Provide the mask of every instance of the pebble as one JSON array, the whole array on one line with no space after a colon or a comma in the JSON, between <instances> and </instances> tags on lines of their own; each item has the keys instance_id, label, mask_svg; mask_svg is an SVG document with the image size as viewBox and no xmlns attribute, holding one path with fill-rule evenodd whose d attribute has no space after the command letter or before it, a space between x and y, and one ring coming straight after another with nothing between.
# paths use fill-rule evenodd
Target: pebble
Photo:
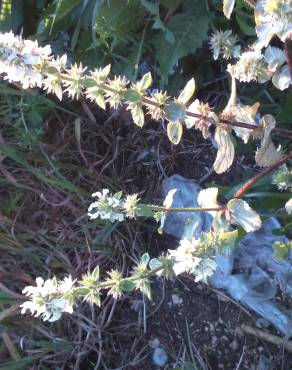
<instances>
[{"instance_id":1,"label":"pebble","mask_svg":"<svg viewBox=\"0 0 292 370\"><path fill-rule=\"evenodd\" d=\"M235 351L237 350L239 346L237 341L235 340L234 340L229 344L231 345L229 345L232 350Z\"/></svg>"},{"instance_id":2,"label":"pebble","mask_svg":"<svg viewBox=\"0 0 292 370\"><path fill-rule=\"evenodd\" d=\"M183 303L183 299L176 294L172 294L172 302L174 305L178 305Z\"/></svg>"},{"instance_id":3,"label":"pebble","mask_svg":"<svg viewBox=\"0 0 292 370\"><path fill-rule=\"evenodd\" d=\"M155 365L160 367L164 367L168 359L168 356L165 350L161 347L156 347L154 351L152 357L152 359Z\"/></svg>"}]
</instances>

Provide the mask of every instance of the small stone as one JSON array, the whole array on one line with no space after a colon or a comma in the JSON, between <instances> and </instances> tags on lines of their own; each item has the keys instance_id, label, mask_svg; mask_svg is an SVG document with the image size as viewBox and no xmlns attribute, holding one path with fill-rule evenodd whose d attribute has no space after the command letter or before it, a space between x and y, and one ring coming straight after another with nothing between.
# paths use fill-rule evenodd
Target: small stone
<instances>
[{"instance_id":1,"label":"small stone","mask_svg":"<svg viewBox=\"0 0 292 370\"><path fill-rule=\"evenodd\" d=\"M154 338L150 340L149 341L148 343L150 347L154 349L155 348L159 347L160 346L160 342L158 338Z\"/></svg>"},{"instance_id":2,"label":"small stone","mask_svg":"<svg viewBox=\"0 0 292 370\"><path fill-rule=\"evenodd\" d=\"M183 299L181 298L176 294L172 294L172 302L174 305L178 305L183 303Z\"/></svg>"},{"instance_id":3,"label":"small stone","mask_svg":"<svg viewBox=\"0 0 292 370\"><path fill-rule=\"evenodd\" d=\"M156 347L154 351L152 357L153 361L155 365L160 367L164 367L168 359L168 356L165 350L161 347Z\"/></svg>"},{"instance_id":4,"label":"small stone","mask_svg":"<svg viewBox=\"0 0 292 370\"><path fill-rule=\"evenodd\" d=\"M235 351L237 350L239 346L237 341L235 340L234 340L229 344L231 345L229 345L232 350Z\"/></svg>"}]
</instances>

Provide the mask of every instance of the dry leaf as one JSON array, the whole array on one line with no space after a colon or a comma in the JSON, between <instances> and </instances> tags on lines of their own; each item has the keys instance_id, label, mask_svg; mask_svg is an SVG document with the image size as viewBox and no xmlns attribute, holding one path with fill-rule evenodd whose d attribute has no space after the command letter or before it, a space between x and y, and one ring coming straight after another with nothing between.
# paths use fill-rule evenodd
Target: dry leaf
<instances>
[{"instance_id":1,"label":"dry leaf","mask_svg":"<svg viewBox=\"0 0 292 370\"><path fill-rule=\"evenodd\" d=\"M261 124L263 128L263 135L260 148L257 149L255 156L255 160L257 164L261 167L266 167L279 160L282 158L281 152L277 149L271 139L271 130L275 127L276 123L275 118L271 115L268 114L263 116L261 120Z\"/></svg>"},{"instance_id":2,"label":"dry leaf","mask_svg":"<svg viewBox=\"0 0 292 370\"><path fill-rule=\"evenodd\" d=\"M230 133L224 129L217 127L215 133L214 137L216 142L218 145L218 149L216 158L215 162L213 166L216 173L220 174L225 172L229 169L233 162L235 152L234 147Z\"/></svg>"}]
</instances>

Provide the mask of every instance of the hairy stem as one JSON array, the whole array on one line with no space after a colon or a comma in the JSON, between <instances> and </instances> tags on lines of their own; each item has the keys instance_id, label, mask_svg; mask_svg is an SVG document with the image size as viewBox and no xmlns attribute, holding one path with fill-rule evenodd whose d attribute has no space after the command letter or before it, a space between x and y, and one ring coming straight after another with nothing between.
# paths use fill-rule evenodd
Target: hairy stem
<instances>
[{"instance_id":1,"label":"hairy stem","mask_svg":"<svg viewBox=\"0 0 292 370\"><path fill-rule=\"evenodd\" d=\"M248 190L256 183L262 178L285 163L291 159L292 159L292 152L290 152L290 153L280 160L278 161L266 168L261 171L247 182L234 194L232 198L241 198L247 190Z\"/></svg>"},{"instance_id":2,"label":"hairy stem","mask_svg":"<svg viewBox=\"0 0 292 370\"><path fill-rule=\"evenodd\" d=\"M224 209L224 207L222 206L206 208L197 207L183 208L184 207L178 208L167 208L162 206L150 205L149 207L153 209L153 210L162 211L169 213L178 212L200 212L219 211Z\"/></svg>"}]
</instances>

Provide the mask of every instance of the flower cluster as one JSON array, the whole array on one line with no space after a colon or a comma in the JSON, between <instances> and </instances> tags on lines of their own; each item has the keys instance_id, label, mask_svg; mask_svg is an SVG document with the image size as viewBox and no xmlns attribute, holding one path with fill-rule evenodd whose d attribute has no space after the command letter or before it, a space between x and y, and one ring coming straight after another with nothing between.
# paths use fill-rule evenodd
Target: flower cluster
<instances>
[{"instance_id":1,"label":"flower cluster","mask_svg":"<svg viewBox=\"0 0 292 370\"><path fill-rule=\"evenodd\" d=\"M256 26L256 30L258 39L256 43L257 47L262 48L267 47L274 35L278 36L283 42L292 30L292 0L259 0L256 5L255 14Z\"/></svg>"},{"instance_id":2,"label":"flower cluster","mask_svg":"<svg viewBox=\"0 0 292 370\"><path fill-rule=\"evenodd\" d=\"M98 200L89 205L88 214L91 219L95 219L99 217L102 219L106 219L112 222L116 221L120 221L120 222L124 220L124 216L121 211L122 205L121 197L122 193L121 192L111 195L108 189L103 189L103 192L97 192L92 194L92 196L98 198Z\"/></svg>"},{"instance_id":3,"label":"flower cluster","mask_svg":"<svg viewBox=\"0 0 292 370\"><path fill-rule=\"evenodd\" d=\"M55 278L44 281L40 276L36 280L36 286L28 286L23 289L23 294L27 295L31 300L25 302L21 305L22 309L21 313L25 313L28 309L35 317L41 316L44 321L53 322L60 319L62 312L73 313L73 308L72 291L74 282L70 276L59 282Z\"/></svg>"},{"instance_id":4,"label":"flower cluster","mask_svg":"<svg viewBox=\"0 0 292 370\"><path fill-rule=\"evenodd\" d=\"M220 54L227 60L231 58L231 57L236 58L238 58L240 54L241 47L238 45L236 45L237 41L238 41L237 36L232 35L232 30L223 31L219 30L220 31L216 30L211 36L209 41L210 47L213 53L213 56L214 60L217 60Z\"/></svg>"},{"instance_id":5,"label":"flower cluster","mask_svg":"<svg viewBox=\"0 0 292 370\"><path fill-rule=\"evenodd\" d=\"M15 36L12 32L8 33L0 34L0 74L5 74L4 78L10 82L20 82L24 88L39 86L40 88L42 85L42 74L35 68L40 64L42 59L48 59L51 53L51 46L39 47L37 41L24 40L19 36Z\"/></svg>"},{"instance_id":6,"label":"flower cluster","mask_svg":"<svg viewBox=\"0 0 292 370\"><path fill-rule=\"evenodd\" d=\"M292 169L290 169L285 165L282 166L282 167L273 174L272 183L275 184L280 191L288 190L288 191L292 192Z\"/></svg>"},{"instance_id":7,"label":"flower cluster","mask_svg":"<svg viewBox=\"0 0 292 370\"><path fill-rule=\"evenodd\" d=\"M249 50L241 54L233 69L235 78L243 82L248 82L255 81L261 83L271 80L275 87L281 90L287 89L292 82L287 64L285 62L285 55L284 51L276 47L268 46L263 55L260 49Z\"/></svg>"}]
</instances>

